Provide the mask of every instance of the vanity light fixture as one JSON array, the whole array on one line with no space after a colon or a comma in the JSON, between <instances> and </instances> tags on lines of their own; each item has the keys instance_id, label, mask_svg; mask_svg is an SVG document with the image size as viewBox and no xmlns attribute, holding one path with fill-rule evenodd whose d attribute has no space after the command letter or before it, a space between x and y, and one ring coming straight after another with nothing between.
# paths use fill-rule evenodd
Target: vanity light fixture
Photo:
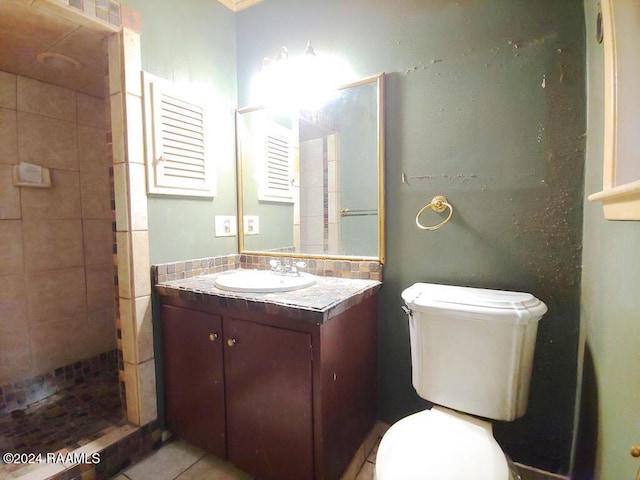
<instances>
[{"instance_id":1,"label":"vanity light fixture","mask_svg":"<svg viewBox=\"0 0 640 480\"><path fill-rule=\"evenodd\" d=\"M275 57L266 57L262 60L259 74L255 80L252 90L252 103L275 107L281 110L294 111L301 109L314 111L320 108L334 95L336 88L350 80L350 69L346 67L346 63L333 55L317 55L309 40L303 55L290 56L287 47L282 46Z\"/></svg>"}]
</instances>

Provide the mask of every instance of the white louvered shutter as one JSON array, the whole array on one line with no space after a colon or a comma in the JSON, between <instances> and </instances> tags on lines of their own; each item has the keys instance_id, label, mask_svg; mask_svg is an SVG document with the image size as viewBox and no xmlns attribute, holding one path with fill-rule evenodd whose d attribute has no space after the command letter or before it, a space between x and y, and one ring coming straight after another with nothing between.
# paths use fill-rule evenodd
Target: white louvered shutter
<instances>
[{"instance_id":1,"label":"white louvered shutter","mask_svg":"<svg viewBox=\"0 0 640 480\"><path fill-rule=\"evenodd\" d=\"M153 141L147 141L147 147L152 149L148 163L149 173L149 193L200 196L213 196L213 166L210 159L211 146L207 142L205 110L203 106L170 88L161 81L156 79L149 81L148 91L150 98L146 103L146 107L151 110L145 121L151 124L151 128L147 128L147 135L151 135Z\"/></svg>"},{"instance_id":2,"label":"white louvered shutter","mask_svg":"<svg viewBox=\"0 0 640 480\"><path fill-rule=\"evenodd\" d=\"M283 201L289 202L293 201L292 192L293 164L293 155L292 130L275 124L271 124L265 135L264 160L265 158L263 179L260 191L260 200Z\"/></svg>"}]
</instances>

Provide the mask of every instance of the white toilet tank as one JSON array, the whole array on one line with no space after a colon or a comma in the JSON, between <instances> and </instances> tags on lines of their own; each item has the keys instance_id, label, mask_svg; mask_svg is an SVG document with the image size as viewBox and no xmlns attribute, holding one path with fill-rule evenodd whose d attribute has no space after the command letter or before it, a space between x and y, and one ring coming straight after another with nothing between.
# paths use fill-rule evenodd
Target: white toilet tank
<instances>
[{"instance_id":1,"label":"white toilet tank","mask_svg":"<svg viewBox=\"0 0 640 480\"><path fill-rule=\"evenodd\" d=\"M409 319L413 385L419 395L433 403L471 414L492 419L510 421L523 415L527 407L530 379L538 322L547 310L546 305L531 294L445 285L418 283L402 291L402 298L411 312Z\"/></svg>"}]
</instances>

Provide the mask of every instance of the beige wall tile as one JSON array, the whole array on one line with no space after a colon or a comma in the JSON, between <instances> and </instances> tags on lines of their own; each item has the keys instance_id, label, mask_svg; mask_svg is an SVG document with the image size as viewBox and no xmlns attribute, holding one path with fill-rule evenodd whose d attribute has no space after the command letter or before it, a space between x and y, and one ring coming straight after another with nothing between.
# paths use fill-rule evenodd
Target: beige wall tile
<instances>
[{"instance_id":1,"label":"beige wall tile","mask_svg":"<svg viewBox=\"0 0 640 480\"><path fill-rule=\"evenodd\" d=\"M113 144L112 142L113 156L113 164L123 163L126 161L125 144L124 140L125 136L125 128L124 107L123 94L121 93L112 94L110 98L111 123Z\"/></svg>"},{"instance_id":2,"label":"beige wall tile","mask_svg":"<svg viewBox=\"0 0 640 480\"><path fill-rule=\"evenodd\" d=\"M131 364L138 364L136 339L135 308L135 299L123 298L119 298L119 327L121 330L121 337L122 353L124 362Z\"/></svg>"},{"instance_id":3,"label":"beige wall tile","mask_svg":"<svg viewBox=\"0 0 640 480\"><path fill-rule=\"evenodd\" d=\"M32 324L30 328L30 339L34 374L43 373L57 367L85 358L87 349L87 324L85 315L70 316L49 321Z\"/></svg>"},{"instance_id":4,"label":"beige wall tile","mask_svg":"<svg viewBox=\"0 0 640 480\"><path fill-rule=\"evenodd\" d=\"M24 270L23 234L22 223L20 220L0 220L0 247L0 275L9 275L22 274Z\"/></svg>"},{"instance_id":5,"label":"beige wall tile","mask_svg":"<svg viewBox=\"0 0 640 480\"><path fill-rule=\"evenodd\" d=\"M88 318L87 343L87 351L84 357L90 357L115 349L116 345L115 317L113 308L107 308L90 312L89 311Z\"/></svg>"},{"instance_id":6,"label":"beige wall tile","mask_svg":"<svg viewBox=\"0 0 640 480\"><path fill-rule=\"evenodd\" d=\"M87 219L111 219L111 211L109 171L107 167L95 168L92 172L80 172L80 180L82 204L82 218Z\"/></svg>"},{"instance_id":7,"label":"beige wall tile","mask_svg":"<svg viewBox=\"0 0 640 480\"><path fill-rule=\"evenodd\" d=\"M118 262L117 266L118 280L118 293L119 297L127 299L133 298L133 287L132 270L130 266L130 261L132 249L131 245L130 232L116 232Z\"/></svg>"},{"instance_id":8,"label":"beige wall tile","mask_svg":"<svg viewBox=\"0 0 640 480\"><path fill-rule=\"evenodd\" d=\"M96 265L111 264L113 256L113 242L112 221L99 219L97 220L87 219L83 221L83 232L85 263L87 265Z\"/></svg>"},{"instance_id":9,"label":"beige wall tile","mask_svg":"<svg viewBox=\"0 0 640 480\"><path fill-rule=\"evenodd\" d=\"M114 165L113 169L114 173L115 206L116 225L117 231L127 231L130 229L129 224L129 204L128 200L129 194L127 164L123 163L119 163Z\"/></svg>"},{"instance_id":10,"label":"beige wall tile","mask_svg":"<svg viewBox=\"0 0 640 480\"><path fill-rule=\"evenodd\" d=\"M126 94L126 111L127 133L127 161L131 163L145 164L143 134L143 121L142 100L140 96L130 94ZM138 80L140 83L140 75L138 75Z\"/></svg>"},{"instance_id":11,"label":"beige wall tile","mask_svg":"<svg viewBox=\"0 0 640 480\"><path fill-rule=\"evenodd\" d=\"M12 184L12 175L13 165L0 165L0 220L5 219L21 219L20 189Z\"/></svg>"},{"instance_id":12,"label":"beige wall tile","mask_svg":"<svg viewBox=\"0 0 640 480\"><path fill-rule=\"evenodd\" d=\"M130 217L131 221L130 230L148 230L148 224L147 194L146 189L146 169L144 165L131 163L128 165L129 179Z\"/></svg>"},{"instance_id":13,"label":"beige wall tile","mask_svg":"<svg viewBox=\"0 0 640 480\"><path fill-rule=\"evenodd\" d=\"M102 169L110 166L108 161L106 132L105 130L83 125L78 125L78 132L79 167L81 172L92 172L98 169Z\"/></svg>"},{"instance_id":14,"label":"beige wall tile","mask_svg":"<svg viewBox=\"0 0 640 480\"><path fill-rule=\"evenodd\" d=\"M80 192L80 185L78 172L59 170L53 170L50 171L52 183L52 188L21 188L22 210L22 215L25 220L40 219L81 219Z\"/></svg>"},{"instance_id":15,"label":"beige wall tile","mask_svg":"<svg viewBox=\"0 0 640 480\"><path fill-rule=\"evenodd\" d=\"M86 271L87 306L90 313L97 310L111 309L113 313L115 298L114 273L114 267L110 264L103 265L87 266Z\"/></svg>"},{"instance_id":16,"label":"beige wall tile","mask_svg":"<svg viewBox=\"0 0 640 480\"><path fill-rule=\"evenodd\" d=\"M151 296L144 296L135 299L135 317L137 332L138 356L138 361L145 361L154 358L153 339L153 328L152 307Z\"/></svg>"},{"instance_id":17,"label":"beige wall tile","mask_svg":"<svg viewBox=\"0 0 640 480\"><path fill-rule=\"evenodd\" d=\"M0 107L10 109L16 110L17 106L16 96L16 88L17 78L14 74L2 71L0 71Z\"/></svg>"},{"instance_id":18,"label":"beige wall tile","mask_svg":"<svg viewBox=\"0 0 640 480\"><path fill-rule=\"evenodd\" d=\"M17 108L19 112L27 112L74 122L76 121L76 97L74 91L55 85L28 78L21 76L17 76Z\"/></svg>"},{"instance_id":19,"label":"beige wall tile","mask_svg":"<svg viewBox=\"0 0 640 480\"><path fill-rule=\"evenodd\" d=\"M135 425L141 425L140 420L139 392L138 371L137 365L126 362L124 362L124 378L126 389L127 421Z\"/></svg>"},{"instance_id":20,"label":"beige wall tile","mask_svg":"<svg viewBox=\"0 0 640 480\"><path fill-rule=\"evenodd\" d=\"M0 164L18 164L18 159L17 114L15 110L0 108Z\"/></svg>"},{"instance_id":21,"label":"beige wall tile","mask_svg":"<svg viewBox=\"0 0 640 480\"><path fill-rule=\"evenodd\" d=\"M31 376L31 352L29 342L29 323L28 323L26 286L24 276L20 275L11 275L7 276L0 276L0 385L14 382Z\"/></svg>"},{"instance_id":22,"label":"beige wall tile","mask_svg":"<svg viewBox=\"0 0 640 480\"><path fill-rule=\"evenodd\" d=\"M134 296L139 297L146 296L151 294L150 265L149 252L148 231L135 231L131 233L132 241Z\"/></svg>"},{"instance_id":23,"label":"beige wall tile","mask_svg":"<svg viewBox=\"0 0 640 480\"><path fill-rule=\"evenodd\" d=\"M84 265L82 226L81 220L54 220L39 219L35 220L24 220L23 227L26 270L31 272L36 271L60 269Z\"/></svg>"},{"instance_id":24,"label":"beige wall tile","mask_svg":"<svg viewBox=\"0 0 640 480\"><path fill-rule=\"evenodd\" d=\"M126 28L122 31L123 41L123 47L125 66L125 89L127 93L131 93L138 96L142 96L141 72L142 66L141 57L140 34Z\"/></svg>"},{"instance_id":25,"label":"beige wall tile","mask_svg":"<svg viewBox=\"0 0 640 480\"><path fill-rule=\"evenodd\" d=\"M153 346L153 332L152 321L151 300L150 296L133 299L121 299L120 306L120 327L122 331L122 341L123 357L124 361L134 364L142 362L150 359L154 357Z\"/></svg>"},{"instance_id":26,"label":"beige wall tile","mask_svg":"<svg viewBox=\"0 0 640 480\"><path fill-rule=\"evenodd\" d=\"M155 369L155 360L151 359L138 365L139 371L138 377L139 383L139 398L140 404L139 409L140 421L140 425L145 425L157 418L156 380Z\"/></svg>"},{"instance_id":27,"label":"beige wall tile","mask_svg":"<svg viewBox=\"0 0 640 480\"><path fill-rule=\"evenodd\" d=\"M29 287L27 293L29 309L29 320L31 324L80 316L86 317L86 307L85 272L83 267L77 268L37 272L26 275Z\"/></svg>"},{"instance_id":28,"label":"beige wall tile","mask_svg":"<svg viewBox=\"0 0 640 480\"><path fill-rule=\"evenodd\" d=\"M77 128L75 123L28 113L18 112L18 151L20 161L28 162L47 167L68 170L78 170Z\"/></svg>"},{"instance_id":29,"label":"beige wall tile","mask_svg":"<svg viewBox=\"0 0 640 480\"><path fill-rule=\"evenodd\" d=\"M77 92L77 120L78 124L99 128L104 130L106 128L105 107L105 99Z\"/></svg>"},{"instance_id":30,"label":"beige wall tile","mask_svg":"<svg viewBox=\"0 0 640 480\"><path fill-rule=\"evenodd\" d=\"M122 70L122 39L121 34L115 34L108 37L109 77L109 90L111 95L122 92L122 78L121 74Z\"/></svg>"}]
</instances>

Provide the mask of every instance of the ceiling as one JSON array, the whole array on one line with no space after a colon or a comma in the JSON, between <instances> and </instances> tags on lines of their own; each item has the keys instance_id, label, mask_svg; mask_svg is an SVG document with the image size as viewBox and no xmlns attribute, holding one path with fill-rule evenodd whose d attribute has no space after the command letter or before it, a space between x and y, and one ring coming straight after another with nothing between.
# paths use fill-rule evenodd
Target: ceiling
<instances>
[{"instance_id":1,"label":"ceiling","mask_svg":"<svg viewBox=\"0 0 640 480\"><path fill-rule=\"evenodd\" d=\"M68 7L61 7L44 0L0 0L0 70L39 80L100 97L104 97L105 87L106 63L107 56L103 48L102 40L114 32L94 22L84 19L82 15L70 15ZM263 0L217 0L235 13L261 2Z\"/></svg>"},{"instance_id":2,"label":"ceiling","mask_svg":"<svg viewBox=\"0 0 640 480\"><path fill-rule=\"evenodd\" d=\"M85 21L81 25L59 15L45 2L34 0L29 4L24 0L0 0L0 70L32 78L103 98L105 89L106 54L103 50L102 39L112 33L108 29L92 25Z\"/></svg>"},{"instance_id":3,"label":"ceiling","mask_svg":"<svg viewBox=\"0 0 640 480\"><path fill-rule=\"evenodd\" d=\"M221 3L227 7L235 12L248 8L256 4L261 2L263 0L217 0Z\"/></svg>"}]
</instances>

